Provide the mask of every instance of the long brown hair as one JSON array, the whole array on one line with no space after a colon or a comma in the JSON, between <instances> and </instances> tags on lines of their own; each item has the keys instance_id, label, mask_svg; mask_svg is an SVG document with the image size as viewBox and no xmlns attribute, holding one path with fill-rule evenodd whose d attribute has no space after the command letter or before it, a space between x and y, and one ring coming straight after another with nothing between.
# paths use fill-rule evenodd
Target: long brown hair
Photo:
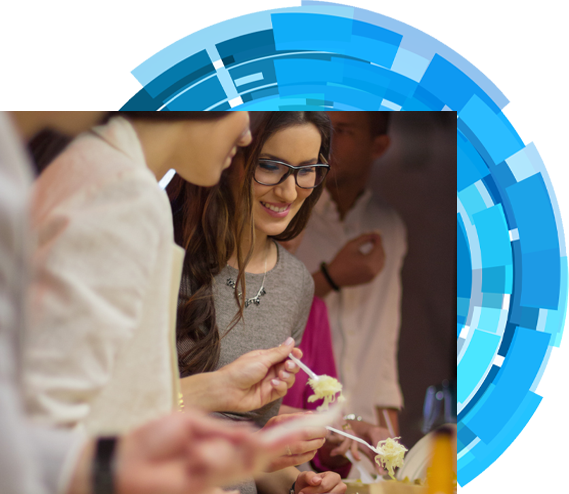
<instances>
[{"instance_id":1,"label":"long brown hair","mask_svg":"<svg viewBox=\"0 0 569 494\"><path fill-rule=\"evenodd\" d=\"M180 371L182 376L215 370L219 360L221 339L243 318L244 302L246 297L245 268L252 255L254 240L248 252L243 252L243 238L254 239L254 219L252 215L253 196L252 187L255 170L265 142L276 133L288 127L310 123L318 129L322 137L320 152L325 158L329 158L332 127L326 112L250 112L253 141L250 147L239 149L234 165L223 173L220 182L216 186L208 188L193 185L176 176L167 188L173 210L176 241L187 250L184 265L184 279L188 282L191 296L179 304L177 322L177 335ZM217 327L213 291L213 279L223 269L235 251L239 270L234 294L238 305L238 311L222 337ZM289 240L297 236L306 226L312 209L322 193L323 185L319 185L305 201L284 232L272 238L279 240ZM192 343L186 348L188 340Z\"/></svg>"}]
</instances>

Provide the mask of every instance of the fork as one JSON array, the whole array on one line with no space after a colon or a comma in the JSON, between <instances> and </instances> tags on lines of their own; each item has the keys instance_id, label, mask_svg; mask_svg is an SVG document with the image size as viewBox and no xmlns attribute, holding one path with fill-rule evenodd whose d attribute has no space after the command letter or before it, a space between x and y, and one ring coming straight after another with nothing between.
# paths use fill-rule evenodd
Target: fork
<instances>
[{"instance_id":1,"label":"fork","mask_svg":"<svg viewBox=\"0 0 569 494\"><path fill-rule=\"evenodd\" d=\"M318 381L321 377L316 374L302 362L298 359L292 355L292 353L288 355L290 359L309 375L309 377L315 381Z\"/></svg>"},{"instance_id":2,"label":"fork","mask_svg":"<svg viewBox=\"0 0 569 494\"><path fill-rule=\"evenodd\" d=\"M358 442L366 446L377 454L381 453L374 447L365 441L364 440L340 430L334 428L329 426L325 428L337 434L339 434L349 438Z\"/></svg>"}]
</instances>

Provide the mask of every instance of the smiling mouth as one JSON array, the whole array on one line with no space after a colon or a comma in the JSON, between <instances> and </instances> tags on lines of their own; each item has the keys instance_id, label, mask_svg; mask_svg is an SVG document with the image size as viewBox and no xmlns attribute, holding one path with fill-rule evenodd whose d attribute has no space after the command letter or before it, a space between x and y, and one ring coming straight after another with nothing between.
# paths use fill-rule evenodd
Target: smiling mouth
<instances>
[{"instance_id":1,"label":"smiling mouth","mask_svg":"<svg viewBox=\"0 0 569 494\"><path fill-rule=\"evenodd\" d=\"M278 213L282 213L286 211L290 208L290 205L287 205L283 207L277 207L275 206L261 201L261 204L266 208L274 212Z\"/></svg>"}]
</instances>

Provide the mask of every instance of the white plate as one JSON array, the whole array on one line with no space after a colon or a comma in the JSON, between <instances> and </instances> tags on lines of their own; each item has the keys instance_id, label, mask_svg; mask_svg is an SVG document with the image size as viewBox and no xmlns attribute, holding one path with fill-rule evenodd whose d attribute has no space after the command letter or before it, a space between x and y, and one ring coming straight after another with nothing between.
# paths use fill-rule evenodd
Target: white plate
<instances>
[{"instance_id":1,"label":"white plate","mask_svg":"<svg viewBox=\"0 0 569 494\"><path fill-rule=\"evenodd\" d=\"M426 477L427 469L430 464L432 456L432 443L435 431L432 431L417 442L413 448L405 455L405 462L402 468L400 468L396 475L396 478L401 481L406 477L412 482L417 479L425 479ZM452 428L456 431L456 424L447 424L447 426Z\"/></svg>"}]
</instances>

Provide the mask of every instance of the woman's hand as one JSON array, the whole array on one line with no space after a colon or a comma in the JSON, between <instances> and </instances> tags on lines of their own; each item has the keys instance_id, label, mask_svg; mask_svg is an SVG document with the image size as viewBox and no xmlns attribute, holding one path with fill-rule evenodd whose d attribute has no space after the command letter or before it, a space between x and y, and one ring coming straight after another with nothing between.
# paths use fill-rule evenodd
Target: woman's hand
<instances>
[{"instance_id":1,"label":"woman's hand","mask_svg":"<svg viewBox=\"0 0 569 494\"><path fill-rule=\"evenodd\" d=\"M320 462L325 468L333 469L334 470L343 467L349 463L349 461L345 456L346 452L350 450L358 462L361 458L358 449L358 443L344 436L329 431L326 437L326 442L318 454ZM347 429L347 432L353 434L352 429ZM337 425L338 428L345 428L345 423L344 426Z\"/></svg>"},{"instance_id":2,"label":"woman's hand","mask_svg":"<svg viewBox=\"0 0 569 494\"><path fill-rule=\"evenodd\" d=\"M114 477L117 494L150 494L158 492L165 494L222 494L215 486L233 484L262 471L270 460L280 453L287 440L282 438L269 441L254 434L249 427L210 418L195 410L187 410L186 413L176 413L150 422L120 438L116 445ZM90 441L85 446L74 467L66 494L90 492L95 441Z\"/></svg>"},{"instance_id":3,"label":"woman's hand","mask_svg":"<svg viewBox=\"0 0 569 494\"><path fill-rule=\"evenodd\" d=\"M385 440L390 436L389 431L385 428L377 426L373 424L362 421L350 421L355 435L359 437L375 447L379 441ZM365 455L369 457L379 474L383 474L386 472L375 460L376 453L362 445L361 450Z\"/></svg>"},{"instance_id":4,"label":"woman's hand","mask_svg":"<svg viewBox=\"0 0 569 494\"><path fill-rule=\"evenodd\" d=\"M299 370L298 366L286 358L292 352L298 358L302 358L302 352L298 349L294 349L295 341L290 337L283 345L267 350L256 350L243 355L230 364L226 365L217 372L222 387L225 391L226 407L220 411L246 412L257 409L284 396L289 388L294 384L296 374Z\"/></svg>"},{"instance_id":5,"label":"woman's hand","mask_svg":"<svg viewBox=\"0 0 569 494\"><path fill-rule=\"evenodd\" d=\"M317 451L324 443L327 430L323 427L309 427L299 433L300 437L295 441L290 441L284 450L282 455L271 462L266 471L271 472L277 471L292 466L296 466L311 460L315 455ZM282 414L271 418L262 430L264 431L278 424L291 420L297 419L307 414L311 414L312 412L304 413Z\"/></svg>"},{"instance_id":6,"label":"woman's hand","mask_svg":"<svg viewBox=\"0 0 569 494\"><path fill-rule=\"evenodd\" d=\"M297 365L287 358L291 352L298 358L302 358L302 351L294 348L295 342L290 337L284 344L278 347L266 350L256 350L241 356L233 362L214 372L198 374L186 377L181 380L181 385L184 403L198 407L209 412L245 412L257 409L284 396L289 388L294 384L295 376L299 369Z\"/></svg>"},{"instance_id":7,"label":"woman's hand","mask_svg":"<svg viewBox=\"0 0 569 494\"><path fill-rule=\"evenodd\" d=\"M345 493L347 486L342 482L340 477L338 474L331 472L326 472L317 474L313 472L308 471L306 472L302 472L297 478L295 485L295 494L317 494L321 493L340 494Z\"/></svg>"},{"instance_id":8,"label":"woman's hand","mask_svg":"<svg viewBox=\"0 0 569 494\"><path fill-rule=\"evenodd\" d=\"M345 458L345 454L350 450L355 460L360 461L361 459L358 449L358 443L353 440L330 431L330 432L326 439L331 448L330 457L338 457ZM348 424L342 427L347 433L354 434L354 432Z\"/></svg>"}]
</instances>

